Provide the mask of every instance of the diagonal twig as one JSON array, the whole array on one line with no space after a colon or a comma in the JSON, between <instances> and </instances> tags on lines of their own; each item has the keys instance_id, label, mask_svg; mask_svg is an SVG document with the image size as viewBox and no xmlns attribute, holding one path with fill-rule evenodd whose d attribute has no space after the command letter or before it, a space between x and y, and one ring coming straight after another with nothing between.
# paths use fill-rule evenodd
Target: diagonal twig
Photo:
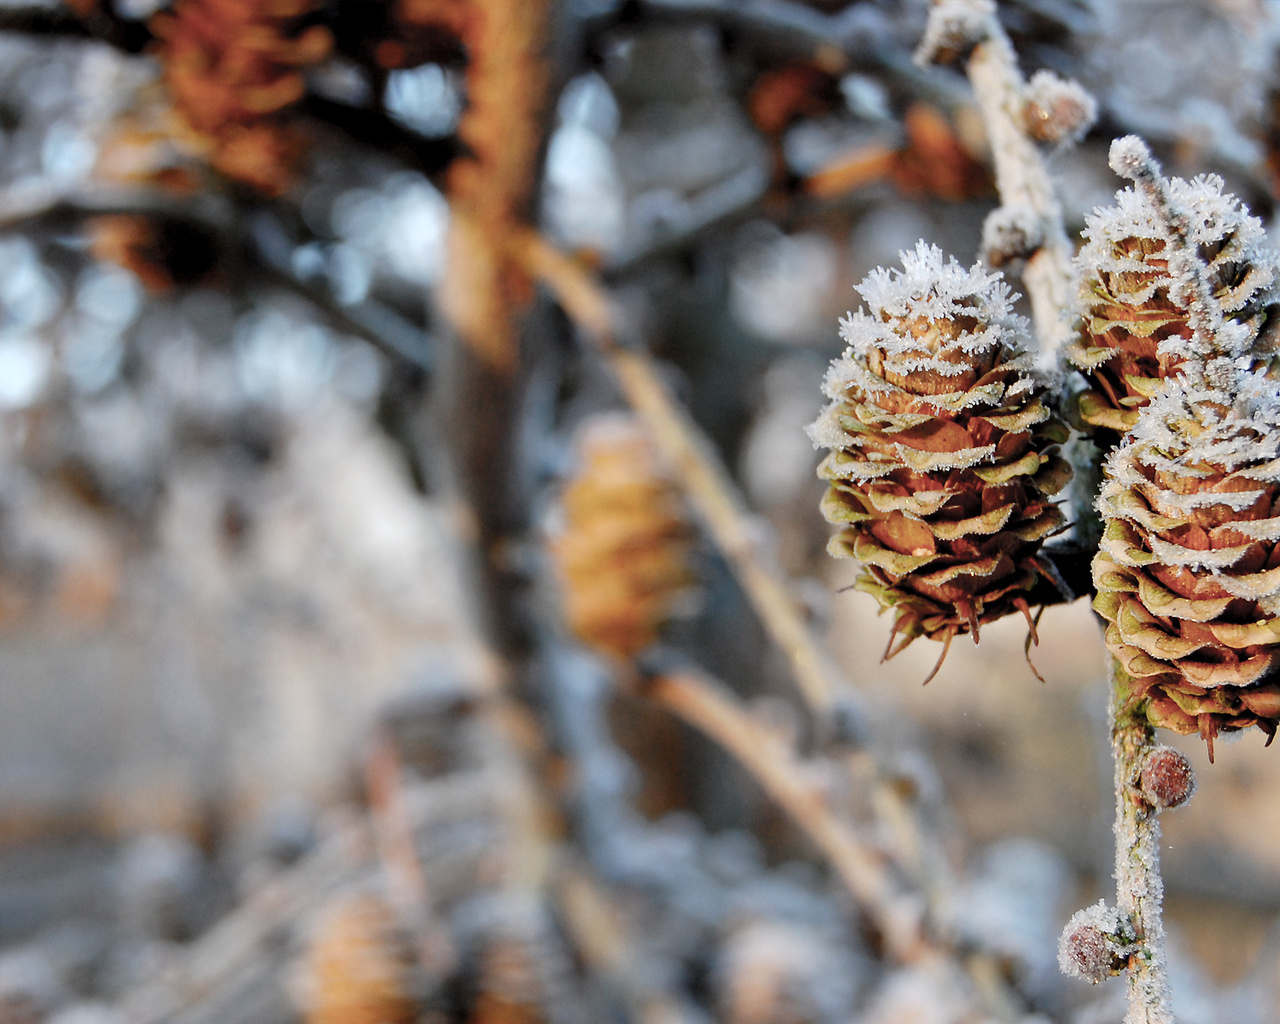
<instances>
[{"instance_id":1,"label":"diagonal twig","mask_svg":"<svg viewBox=\"0 0 1280 1024\"><path fill-rule=\"evenodd\" d=\"M822 852L851 894L881 934L890 953L903 964L917 961L929 951L930 943L921 925L923 907L910 897L895 880L883 856L871 850L846 822L837 817L817 786L785 741L754 719L727 688L704 675L685 670L667 673L644 683L642 693L714 740L746 767L763 788Z\"/></svg>"}]
</instances>

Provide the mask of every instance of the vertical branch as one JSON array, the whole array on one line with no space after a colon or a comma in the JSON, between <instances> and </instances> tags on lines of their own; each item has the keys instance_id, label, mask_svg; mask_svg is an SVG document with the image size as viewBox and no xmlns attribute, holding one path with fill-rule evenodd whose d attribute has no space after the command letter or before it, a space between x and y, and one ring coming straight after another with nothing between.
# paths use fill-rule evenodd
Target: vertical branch
<instances>
[{"instance_id":1,"label":"vertical branch","mask_svg":"<svg viewBox=\"0 0 1280 1024\"><path fill-rule=\"evenodd\" d=\"M517 373L519 330L531 292L525 271L509 256L509 240L530 222L545 127L543 115L550 75L545 53L553 6L549 0L398 0L397 17L408 25L438 27L458 35L468 52L467 103L457 131L470 153L451 167L447 182L450 216L445 275L436 295L439 308L451 327L433 382L433 430L443 442L442 464L433 468L456 499L479 548L494 637L508 636L506 587L491 555L512 525L509 488L512 446L522 384Z\"/></svg>"},{"instance_id":2,"label":"vertical branch","mask_svg":"<svg viewBox=\"0 0 1280 1024\"><path fill-rule=\"evenodd\" d=\"M458 161L449 169L448 186L451 214L446 271L440 298L441 308L472 352L490 370L509 375L516 367L516 318L528 290L522 271L509 260L503 242L527 220L543 138L543 110L549 75L544 52L551 6L546 0L454 0L444 5L454 17L468 51L467 106L457 132L473 156ZM428 5L416 13L425 19L442 16ZM404 0L405 17L415 14L413 0Z\"/></svg>"},{"instance_id":3,"label":"vertical branch","mask_svg":"<svg viewBox=\"0 0 1280 1024\"><path fill-rule=\"evenodd\" d=\"M1003 208L995 213L1004 215L1003 230L1017 223L1029 250L1022 276L1044 362L1051 364L1071 333L1065 313L1070 307L1072 296L1071 248L1064 229L1062 211L1040 150L1026 129L1027 86L1018 67L1016 54L997 17L993 0L941 0L933 9L917 60L941 59L950 50L974 43L966 68L991 146L997 188ZM1086 103L1085 118L1093 115Z\"/></svg>"},{"instance_id":4,"label":"vertical branch","mask_svg":"<svg viewBox=\"0 0 1280 1024\"><path fill-rule=\"evenodd\" d=\"M1117 906L1123 918L1129 920L1136 937L1136 949L1129 955L1126 973L1129 1007L1124 1024L1173 1024L1161 914L1163 886L1159 868L1160 829L1156 809L1143 796L1140 783L1143 762L1156 747L1153 728L1143 719L1123 707L1131 682L1118 660L1108 655L1112 667L1111 696L1112 745L1115 771L1116 815L1115 819Z\"/></svg>"},{"instance_id":5,"label":"vertical branch","mask_svg":"<svg viewBox=\"0 0 1280 1024\"><path fill-rule=\"evenodd\" d=\"M1063 216L1040 151L1022 127L1023 82L1011 44L993 15L986 39L975 47L967 69L991 142L997 187L1003 206L1033 210L1039 219L1040 244L1027 260L1022 276L1030 303L1042 354L1056 354L1069 338L1070 325L1064 313L1071 305L1070 247L1063 225Z\"/></svg>"}]
</instances>

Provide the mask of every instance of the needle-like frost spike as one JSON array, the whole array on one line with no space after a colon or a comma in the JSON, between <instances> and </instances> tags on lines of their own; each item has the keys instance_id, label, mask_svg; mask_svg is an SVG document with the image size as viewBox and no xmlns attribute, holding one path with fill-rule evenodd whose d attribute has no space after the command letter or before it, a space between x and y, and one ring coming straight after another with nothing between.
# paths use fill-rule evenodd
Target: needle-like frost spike
<instances>
[{"instance_id":1,"label":"needle-like frost spike","mask_svg":"<svg viewBox=\"0 0 1280 1024\"><path fill-rule=\"evenodd\" d=\"M857 287L870 310L853 312L840 325L849 349L830 366L824 388L832 402L809 430L816 445L830 449L818 472L831 483L821 508L827 520L841 527L827 548L834 556L856 558L866 569L856 585L896 614L887 657L922 635L948 643L958 634L971 633L977 642L980 625L1019 610L1030 619L1027 596L1041 570L1038 557L1041 542L1064 524L1054 497L1070 477L1069 465L1056 453L1068 430L1047 408L1044 384L1034 376L1024 347L1025 320L1012 312L1012 295L1000 274L946 260L940 249L922 243L902 256L903 270L876 270Z\"/></svg>"}]
</instances>

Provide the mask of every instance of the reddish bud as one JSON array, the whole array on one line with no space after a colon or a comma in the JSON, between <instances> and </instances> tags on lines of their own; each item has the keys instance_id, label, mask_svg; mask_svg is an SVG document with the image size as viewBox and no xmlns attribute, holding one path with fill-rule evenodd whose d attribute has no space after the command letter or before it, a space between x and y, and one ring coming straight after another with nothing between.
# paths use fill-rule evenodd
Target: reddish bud
<instances>
[{"instance_id":1,"label":"reddish bud","mask_svg":"<svg viewBox=\"0 0 1280 1024\"><path fill-rule=\"evenodd\" d=\"M1096 984L1121 972L1133 947L1118 911L1102 902L1074 913L1059 940L1059 966L1064 973Z\"/></svg>"},{"instance_id":2,"label":"reddish bud","mask_svg":"<svg viewBox=\"0 0 1280 1024\"><path fill-rule=\"evenodd\" d=\"M1095 984L1110 976L1112 956L1103 933L1096 926L1083 925L1064 935L1062 942L1061 955L1064 962L1069 965L1071 973Z\"/></svg>"},{"instance_id":3,"label":"reddish bud","mask_svg":"<svg viewBox=\"0 0 1280 1024\"><path fill-rule=\"evenodd\" d=\"M1186 802L1194 793L1196 786L1193 769L1187 757L1171 747L1161 746L1150 752L1143 761L1141 772L1140 788L1147 801L1159 809L1176 807Z\"/></svg>"},{"instance_id":4,"label":"reddish bud","mask_svg":"<svg viewBox=\"0 0 1280 1024\"><path fill-rule=\"evenodd\" d=\"M1097 119L1097 105L1092 96L1077 82L1062 79L1051 71L1041 70L1034 75L1028 84L1022 113L1024 125L1028 134L1038 141L1050 144L1080 141Z\"/></svg>"}]
</instances>

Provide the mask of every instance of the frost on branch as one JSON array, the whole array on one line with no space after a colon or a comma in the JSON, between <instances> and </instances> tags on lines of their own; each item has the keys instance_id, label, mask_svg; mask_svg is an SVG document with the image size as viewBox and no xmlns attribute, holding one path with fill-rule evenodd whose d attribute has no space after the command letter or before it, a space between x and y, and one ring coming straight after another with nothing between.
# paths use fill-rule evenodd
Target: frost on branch
<instances>
[{"instance_id":1,"label":"frost on branch","mask_svg":"<svg viewBox=\"0 0 1280 1024\"><path fill-rule=\"evenodd\" d=\"M1140 137L1133 135L1113 139L1109 152L1109 166L1117 175L1136 181L1144 177L1158 176L1158 170L1148 147Z\"/></svg>"},{"instance_id":2,"label":"frost on branch","mask_svg":"<svg viewBox=\"0 0 1280 1024\"><path fill-rule=\"evenodd\" d=\"M857 583L896 615L887 655L900 633L903 647L922 634L948 644L958 634L971 633L976 641L981 624L1018 610L1029 617L1027 594L1041 569L1037 560L1041 541L1061 527L1064 519L1053 498L1071 475L1056 450L1068 432L1047 408L1044 384L1032 375L1024 345L1026 322L1012 311L1012 295L1000 274L946 260L939 249L922 243L902 256L902 270L876 269L858 288L870 311L857 310L840 323L848 349L829 369L824 386L831 403L809 431L816 445L831 449L818 471L830 484L823 506L824 517L841 528L827 547L834 556L858 559L866 570Z\"/></svg>"},{"instance_id":3,"label":"frost on branch","mask_svg":"<svg viewBox=\"0 0 1280 1024\"><path fill-rule=\"evenodd\" d=\"M984 221L981 248L982 260L988 267L1001 268L1015 261L1027 259L1042 245L1045 231L1044 218L1028 206L1000 206L991 212Z\"/></svg>"},{"instance_id":4,"label":"frost on branch","mask_svg":"<svg viewBox=\"0 0 1280 1024\"><path fill-rule=\"evenodd\" d=\"M1085 243L1075 261L1080 282L1081 322L1066 358L1086 376L1089 386L1078 398L1081 421L1099 431L1098 442L1108 447L1134 428L1140 411L1178 371L1230 390L1238 371L1273 367L1279 302L1277 253L1265 244L1265 229L1213 175L1165 181L1142 141L1131 136L1112 144L1112 167L1135 180L1135 185L1118 193L1115 205L1086 217Z\"/></svg>"}]
</instances>

